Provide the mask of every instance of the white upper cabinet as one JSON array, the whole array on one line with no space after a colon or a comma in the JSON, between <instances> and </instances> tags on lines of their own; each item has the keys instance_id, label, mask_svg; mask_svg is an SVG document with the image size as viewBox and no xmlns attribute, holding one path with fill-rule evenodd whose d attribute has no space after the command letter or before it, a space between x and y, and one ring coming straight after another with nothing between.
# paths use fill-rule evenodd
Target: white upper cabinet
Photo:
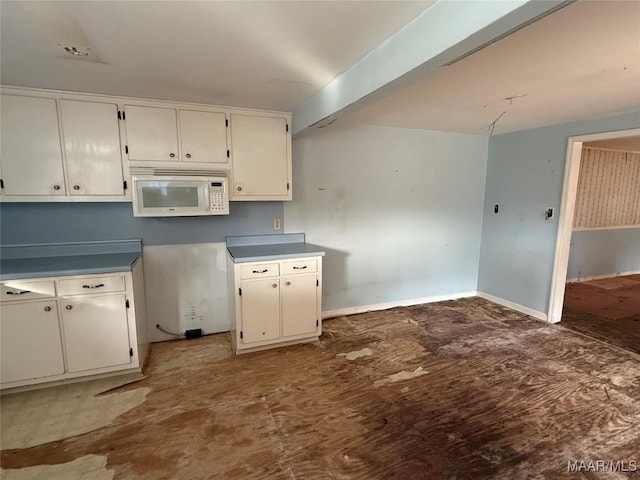
<instances>
[{"instance_id":1,"label":"white upper cabinet","mask_svg":"<svg viewBox=\"0 0 640 480\"><path fill-rule=\"evenodd\" d=\"M125 122L127 135L128 157L130 161L151 161L174 162L179 161L177 130L177 117L175 109L168 108L125 105Z\"/></svg>"},{"instance_id":2,"label":"white upper cabinet","mask_svg":"<svg viewBox=\"0 0 640 480\"><path fill-rule=\"evenodd\" d=\"M56 99L2 94L1 103L2 124L1 133L1 166L4 186L3 195L65 196L65 187Z\"/></svg>"},{"instance_id":3,"label":"white upper cabinet","mask_svg":"<svg viewBox=\"0 0 640 480\"><path fill-rule=\"evenodd\" d=\"M130 161L195 163L202 164L224 164L228 163L226 115L222 112L202 111L157 107L125 105L125 122L127 135L128 157Z\"/></svg>"},{"instance_id":4,"label":"white upper cabinet","mask_svg":"<svg viewBox=\"0 0 640 480\"><path fill-rule=\"evenodd\" d=\"M181 148L181 159L185 162L191 162L217 164L226 164L228 160L226 129L226 117L225 113L184 110L179 110L179 116Z\"/></svg>"},{"instance_id":5,"label":"white upper cabinet","mask_svg":"<svg viewBox=\"0 0 640 480\"><path fill-rule=\"evenodd\" d=\"M231 191L233 200L291 200L291 137L288 131L288 119L284 117L261 116L244 114L231 114L232 167L233 183Z\"/></svg>"},{"instance_id":6,"label":"white upper cabinet","mask_svg":"<svg viewBox=\"0 0 640 480\"><path fill-rule=\"evenodd\" d=\"M0 86L2 124L0 130L0 202L95 202L132 201L128 186L132 169L137 172L155 169L159 171L220 172L229 178L230 200L275 201L292 199L292 173L290 121L291 115L287 113L218 106L115 97L102 95Z\"/></svg>"},{"instance_id":7,"label":"white upper cabinet","mask_svg":"<svg viewBox=\"0 0 640 480\"><path fill-rule=\"evenodd\" d=\"M68 191L70 195L124 195L121 149L117 105L113 103L102 103L62 99L60 104L68 180Z\"/></svg>"}]
</instances>

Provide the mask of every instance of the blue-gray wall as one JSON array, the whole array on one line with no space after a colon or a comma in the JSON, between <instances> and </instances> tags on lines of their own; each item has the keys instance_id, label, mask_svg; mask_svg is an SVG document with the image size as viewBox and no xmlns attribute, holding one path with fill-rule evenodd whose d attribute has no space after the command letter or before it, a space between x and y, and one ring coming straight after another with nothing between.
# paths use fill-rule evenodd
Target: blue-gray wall
<instances>
[{"instance_id":1,"label":"blue-gray wall","mask_svg":"<svg viewBox=\"0 0 640 480\"><path fill-rule=\"evenodd\" d=\"M543 313L547 313L550 293L559 215L548 221L543 218L545 209L552 206L557 213L560 207L568 137L579 135L636 128L640 127L640 110L618 115L549 126L490 137L478 285L478 290ZM494 204L500 204L499 214L493 214Z\"/></svg>"},{"instance_id":2,"label":"blue-gray wall","mask_svg":"<svg viewBox=\"0 0 640 480\"><path fill-rule=\"evenodd\" d=\"M327 247L323 271L323 311L465 292L476 291L487 147L487 137L373 126L349 127L334 126L294 140L293 145L294 200L284 206L287 231L305 231L308 241Z\"/></svg>"},{"instance_id":3,"label":"blue-gray wall","mask_svg":"<svg viewBox=\"0 0 640 480\"><path fill-rule=\"evenodd\" d=\"M273 218L283 218L282 202L231 202L229 216L207 216L163 218L133 218L131 203L122 203L0 203L0 241L2 245L71 242L139 238L143 239L143 245L154 245L223 242L224 236L273 233Z\"/></svg>"},{"instance_id":4,"label":"blue-gray wall","mask_svg":"<svg viewBox=\"0 0 640 480\"><path fill-rule=\"evenodd\" d=\"M575 231L572 234L567 279L573 279L606 275L612 276L623 273L640 271L640 226L639 228Z\"/></svg>"}]
</instances>

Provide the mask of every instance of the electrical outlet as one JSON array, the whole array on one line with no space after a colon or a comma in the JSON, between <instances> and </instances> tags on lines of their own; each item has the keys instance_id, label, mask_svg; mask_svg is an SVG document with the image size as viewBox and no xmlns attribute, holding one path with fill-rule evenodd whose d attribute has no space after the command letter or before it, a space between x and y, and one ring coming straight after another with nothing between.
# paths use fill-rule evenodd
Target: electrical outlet
<instances>
[{"instance_id":1,"label":"electrical outlet","mask_svg":"<svg viewBox=\"0 0 640 480\"><path fill-rule=\"evenodd\" d=\"M276 230L280 230L281 226L281 222L280 218L274 218L273 221L273 229Z\"/></svg>"}]
</instances>

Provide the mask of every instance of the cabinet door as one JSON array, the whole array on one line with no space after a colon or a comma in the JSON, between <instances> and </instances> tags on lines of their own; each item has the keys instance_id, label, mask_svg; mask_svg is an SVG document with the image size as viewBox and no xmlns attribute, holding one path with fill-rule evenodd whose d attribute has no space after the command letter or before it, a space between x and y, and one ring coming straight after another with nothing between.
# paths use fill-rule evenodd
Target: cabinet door
<instances>
[{"instance_id":1,"label":"cabinet door","mask_svg":"<svg viewBox=\"0 0 640 480\"><path fill-rule=\"evenodd\" d=\"M125 108L128 155L129 160L136 161L170 161L175 162L179 161L178 149L176 109L166 108L134 106L127 105Z\"/></svg>"},{"instance_id":2,"label":"cabinet door","mask_svg":"<svg viewBox=\"0 0 640 480\"><path fill-rule=\"evenodd\" d=\"M0 379L2 383L50 376L64 373L64 365L56 301L44 301L7 304L2 305L2 313L0 321L1 367Z\"/></svg>"},{"instance_id":3,"label":"cabinet door","mask_svg":"<svg viewBox=\"0 0 640 480\"><path fill-rule=\"evenodd\" d=\"M226 115L222 113L184 110L179 110L179 118L182 161L187 162L226 164L228 162L226 132Z\"/></svg>"},{"instance_id":4,"label":"cabinet door","mask_svg":"<svg viewBox=\"0 0 640 480\"><path fill-rule=\"evenodd\" d=\"M69 195L124 195L122 163L117 104L112 104L70 100L61 100L60 104L69 189Z\"/></svg>"},{"instance_id":5,"label":"cabinet door","mask_svg":"<svg viewBox=\"0 0 640 480\"><path fill-rule=\"evenodd\" d=\"M0 131L0 141L4 195L65 195L63 167L56 101L54 99L3 94L1 101L2 125Z\"/></svg>"},{"instance_id":6,"label":"cabinet door","mask_svg":"<svg viewBox=\"0 0 640 480\"><path fill-rule=\"evenodd\" d=\"M233 198L238 199L257 197L262 199L285 200L291 198L289 189L290 175L289 137L286 126L286 119L281 117L269 117L245 115L231 115L231 127L233 186L232 191Z\"/></svg>"},{"instance_id":7,"label":"cabinet door","mask_svg":"<svg viewBox=\"0 0 640 480\"><path fill-rule=\"evenodd\" d=\"M243 335L242 342L249 343L276 339L280 337L279 328L280 311L279 296L279 279L269 279L254 280L241 282L241 309L242 323L241 330Z\"/></svg>"},{"instance_id":8,"label":"cabinet door","mask_svg":"<svg viewBox=\"0 0 640 480\"><path fill-rule=\"evenodd\" d=\"M68 372L72 373L80 371L127 364L131 362L127 317L124 294L112 294L110 295L84 295L73 297L64 297L61 301L61 307L65 349L66 353Z\"/></svg>"},{"instance_id":9,"label":"cabinet door","mask_svg":"<svg viewBox=\"0 0 640 480\"><path fill-rule=\"evenodd\" d=\"M282 294L281 298L282 312L282 335L283 337L307 334L315 334L317 327L316 321L319 320L317 314L317 279L316 275L298 275L282 278Z\"/></svg>"}]
</instances>

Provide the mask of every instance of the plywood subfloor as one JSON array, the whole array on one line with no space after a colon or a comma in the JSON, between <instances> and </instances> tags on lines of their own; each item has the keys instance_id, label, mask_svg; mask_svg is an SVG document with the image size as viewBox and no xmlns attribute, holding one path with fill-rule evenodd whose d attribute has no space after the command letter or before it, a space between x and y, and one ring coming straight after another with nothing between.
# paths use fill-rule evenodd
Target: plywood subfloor
<instances>
[{"instance_id":1,"label":"plywood subfloor","mask_svg":"<svg viewBox=\"0 0 640 480\"><path fill-rule=\"evenodd\" d=\"M336 318L326 322L321 342L233 357L225 335L153 345L147 378L122 390L149 388L143 403L115 418L111 424L88 433L28 449L4 450L1 457L4 472L41 465L69 464L88 455L108 458L103 468L119 479L529 479L639 478L636 474L569 473L568 461L587 460L640 461L640 357L576 334L560 326L547 325L478 298L474 298Z\"/></svg>"},{"instance_id":2,"label":"plywood subfloor","mask_svg":"<svg viewBox=\"0 0 640 480\"><path fill-rule=\"evenodd\" d=\"M640 354L640 274L601 279L588 282L569 283L566 288L562 320L562 324L566 327L592 337L635 352Z\"/></svg>"}]
</instances>

